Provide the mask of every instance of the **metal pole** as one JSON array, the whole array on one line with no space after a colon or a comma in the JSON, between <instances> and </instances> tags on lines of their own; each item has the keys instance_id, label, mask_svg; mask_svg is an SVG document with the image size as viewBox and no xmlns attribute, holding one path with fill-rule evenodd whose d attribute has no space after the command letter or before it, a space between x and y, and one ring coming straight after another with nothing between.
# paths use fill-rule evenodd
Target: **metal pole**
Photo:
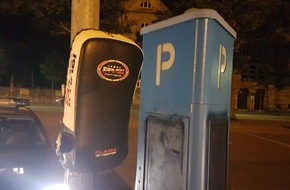
<instances>
[{"instance_id":1,"label":"metal pole","mask_svg":"<svg viewBox=\"0 0 290 190\"><path fill-rule=\"evenodd\" d=\"M77 33L84 29L99 29L100 11L100 0L72 0L71 15L71 43ZM92 190L93 180L94 174L92 173L84 173L78 172L79 183L78 185L70 184L73 186L79 190ZM70 183L70 172L71 171L67 170L66 177L66 183Z\"/></svg>"},{"instance_id":2,"label":"metal pole","mask_svg":"<svg viewBox=\"0 0 290 190\"><path fill-rule=\"evenodd\" d=\"M100 11L100 0L72 0L71 19L71 41L72 41L77 33L84 29L99 29Z\"/></svg>"}]
</instances>

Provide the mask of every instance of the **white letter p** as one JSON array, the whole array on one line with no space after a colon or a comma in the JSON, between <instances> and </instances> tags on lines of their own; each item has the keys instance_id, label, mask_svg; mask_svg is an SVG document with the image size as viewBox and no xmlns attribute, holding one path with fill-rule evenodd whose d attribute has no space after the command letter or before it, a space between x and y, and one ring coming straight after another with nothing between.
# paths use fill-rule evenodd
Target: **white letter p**
<instances>
[{"instance_id":1,"label":"white letter p","mask_svg":"<svg viewBox=\"0 0 290 190\"><path fill-rule=\"evenodd\" d=\"M174 62L175 58L175 51L174 46L170 43L166 43L164 44L159 44L157 47L157 51L156 68L156 86L160 86L161 71L168 70L171 68ZM169 59L166 61L162 62L162 54L164 53L168 53L169 55Z\"/></svg>"}]
</instances>

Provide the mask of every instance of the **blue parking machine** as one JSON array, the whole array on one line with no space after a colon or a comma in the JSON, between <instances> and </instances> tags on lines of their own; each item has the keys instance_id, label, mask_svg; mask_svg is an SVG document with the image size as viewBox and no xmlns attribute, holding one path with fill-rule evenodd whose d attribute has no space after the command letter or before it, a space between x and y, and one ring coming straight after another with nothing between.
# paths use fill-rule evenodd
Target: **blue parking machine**
<instances>
[{"instance_id":1,"label":"blue parking machine","mask_svg":"<svg viewBox=\"0 0 290 190\"><path fill-rule=\"evenodd\" d=\"M231 83L234 39L236 38L236 33L216 11L208 9L191 9L183 14L145 27L141 31L143 38L144 63L142 69L140 111L138 139L138 148L135 190L225 190L227 186L228 133L229 129Z\"/></svg>"}]
</instances>

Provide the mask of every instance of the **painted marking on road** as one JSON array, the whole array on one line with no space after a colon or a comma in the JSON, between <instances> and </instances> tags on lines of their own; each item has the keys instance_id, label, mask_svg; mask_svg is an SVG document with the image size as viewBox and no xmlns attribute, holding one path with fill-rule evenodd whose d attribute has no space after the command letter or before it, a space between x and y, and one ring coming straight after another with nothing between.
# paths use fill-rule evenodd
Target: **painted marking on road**
<instances>
[{"instance_id":1,"label":"painted marking on road","mask_svg":"<svg viewBox=\"0 0 290 190\"><path fill-rule=\"evenodd\" d=\"M266 141L272 142L280 145L285 146L289 148L290 148L290 145L285 143L282 143L278 141L273 140L263 137L249 133L243 133L243 134L254 137L265 140Z\"/></svg>"}]
</instances>

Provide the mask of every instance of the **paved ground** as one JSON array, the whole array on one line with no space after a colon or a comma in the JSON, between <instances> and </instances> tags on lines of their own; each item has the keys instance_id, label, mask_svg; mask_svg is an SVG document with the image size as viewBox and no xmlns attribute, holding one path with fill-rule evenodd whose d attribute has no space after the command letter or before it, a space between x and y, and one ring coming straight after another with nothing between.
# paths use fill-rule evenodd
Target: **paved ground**
<instances>
[{"instance_id":1,"label":"paved ground","mask_svg":"<svg viewBox=\"0 0 290 190\"><path fill-rule=\"evenodd\" d=\"M229 149L230 149L229 156L229 187L236 190L286 190L290 189L290 185L289 181L290 177L290 121L266 120L239 120L231 122L231 127Z\"/></svg>"},{"instance_id":2,"label":"paved ground","mask_svg":"<svg viewBox=\"0 0 290 190\"><path fill-rule=\"evenodd\" d=\"M290 113L261 113L251 112L253 113L238 112L236 115L237 120L231 120L230 133L229 175L228 179L229 183L229 188L237 190L286 190L290 189L290 183L288 182L290 178ZM132 112L129 127L129 152L126 160L119 166L112 171L107 171L100 173L94 182L95 190L129 190L134 189L136 168L138 121L138 111L135 107ZM32 108L36 110L52 136L59 130L62 110L54 106L41 108L36 106Z\"/></svg>"}]
</instances>

